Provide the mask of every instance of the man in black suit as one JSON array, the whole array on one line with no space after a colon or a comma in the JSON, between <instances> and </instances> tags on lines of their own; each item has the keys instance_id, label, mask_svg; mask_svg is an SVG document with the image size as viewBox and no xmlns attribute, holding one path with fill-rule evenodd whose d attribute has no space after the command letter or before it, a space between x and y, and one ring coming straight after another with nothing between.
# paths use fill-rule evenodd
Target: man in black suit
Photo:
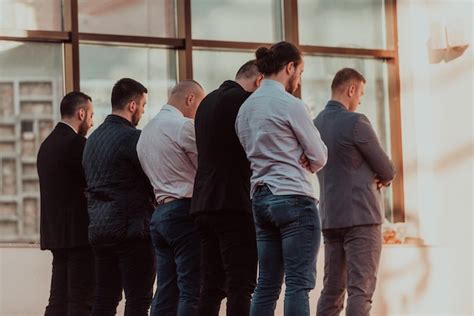
<instances>
[{"instance_id":1,"label":"man in black suit","mask_svg":"<svg viewBox=\"0 0 474 316\"><path fill-rule=\"evenodd\" d=\"M82 155L86 140L85 136L92 125L93 107L90 97L80 92L70 92L62 99L60 107L61 121L44 141L40 147L37 159L37 166L40 184L41 202L41 215L40 234L41 250L51 250L53 255L51 288L49 302L44 315L89 315L91 311L94 285L94 275L93 254L88 242L88 229L89 219L87 211L87 202L85 194L86 183L82 166Z\"/></svg>"},{"instance_id":2,"label":"man in black suit","mask_svg":"<svg viewBox=\"0 0 474 316\"><path fill-rule=\"evenodd\" d=\"M222 298L227 297L227 315L248 315L251 295L255 286L257 263L256 236L250 200L250 164L235 132L235 120L241 105L259 85L262 78L253 60L244 64L237 73L235 81L226 81L216 90L212 92L202 101L195 118L196 141L198 153L198 164L190 213L195 216L201 237L202 273L202 291L198 314L209 316L218 315Z\"/></svg>"},{"instance_id":3,"label":"man in black suit","mask_svg":"<svg viewBox=\"0 0 474 316\"><path fill-rule=\"evenodd\" d=\"M381 225L383 221L382 208L382 188L389 185L395 175L393 165L380 144L375 132L366 116L356 112L364 93L365 79L359 72L350 68L344 68L336 73L331 86L332 96L325 108L314 121L328 150L328 161L325 167L318 172L321 194L321 216L325 250L324 287L318 302L317 316L339 315L343 308L346 289L348 293L346 315L368 316L370 312L372 299L376 284L376 276L380 258L382 241Z\"/></svg>"}]
</instances>

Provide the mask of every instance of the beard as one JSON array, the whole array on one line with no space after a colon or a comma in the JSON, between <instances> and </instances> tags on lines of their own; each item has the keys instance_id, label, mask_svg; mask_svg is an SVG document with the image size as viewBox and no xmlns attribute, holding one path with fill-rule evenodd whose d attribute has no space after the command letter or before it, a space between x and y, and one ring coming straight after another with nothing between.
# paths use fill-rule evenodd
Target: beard
<instances>
[{"instance_id":1,"label":"beard","mask_svg":"<svg viewBox=\"0 0 474 316\"><path fill-rule=\"evenodd\" d=\"M138 124L140 120L142 115L139 109L135 109L137 110L132 114L132 124L136 127Z\"/></svg>"},{"instance_id":2,"label":"beard","mask_svg":"<svg viewBox=\"0 0 474 316\"><path fill-rule=\"evenodd\" d=\"M81 136L85 137L86 136L88 131L90 127L85 119L79 126L78 130L78 134Z\"/></svg>"},{"instance_id":3,"label":"beard","mask_svg":"<svg viewBox=\"0 0 474 316\"><path fill-rule=\"evenodd\" d=\"M295 74L289 78L289 80L286 89L287 92L293 95L296 91L298 88L298 77L295 71Z\"/></svg>"}]
</instances>

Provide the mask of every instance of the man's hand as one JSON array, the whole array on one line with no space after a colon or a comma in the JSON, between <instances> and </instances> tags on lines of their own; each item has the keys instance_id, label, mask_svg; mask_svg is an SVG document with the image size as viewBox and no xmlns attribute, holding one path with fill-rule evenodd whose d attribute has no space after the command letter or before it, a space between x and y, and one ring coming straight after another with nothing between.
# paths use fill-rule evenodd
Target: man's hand
<instances>
[{"instance_id":1,"label":"man's hand","mask_svg":"<svg viewBox=\"0 0 474 316\"><path fill-rule=\"evenodd\" d=\"M309 161L305 154L303 153L300 157L299 162L302 167L308 171L312 173L314 173L314 172L311 168L310 162Z\"/></svg>"},{"instance_id":2,"label":"man's hand","mask_svg":"<svg viewBox=\"0 0 474 316\"><path fill-rule=\"evenodd\" d=\"M390 186L391 182L392 181L384 182L380 180L380 179L376 177L375 179L376 185L378 190L380 190L384 187L386 187Z\"/></svg>"}]
</instances>

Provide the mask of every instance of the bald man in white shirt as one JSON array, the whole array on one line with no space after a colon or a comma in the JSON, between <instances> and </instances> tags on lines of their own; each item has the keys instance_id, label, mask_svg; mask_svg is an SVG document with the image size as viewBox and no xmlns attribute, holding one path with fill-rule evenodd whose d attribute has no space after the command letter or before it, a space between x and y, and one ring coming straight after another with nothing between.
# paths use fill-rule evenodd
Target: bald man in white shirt
<instances>
[{"instance_id":1,"label":"bald man in white shirt","mask_svg":"<svg viewBox=\"0 0 474 316\"><path fill-rule=\"evenodd\" d=\"M144 128L137 145L137 150L141 166L153 185L156 201L158 205L154 212L150 225L150 232L157 259L157 288L151 308L151 315L184 315L188 316L197 315L200 285L200 239L193 220L189 213L197 164L197 152L195 140L194 119L198 107L205 94L200 84L192 80L186 80L180 82L173 88L168 102L161 110Z\"/></svg>"}]
</instances>

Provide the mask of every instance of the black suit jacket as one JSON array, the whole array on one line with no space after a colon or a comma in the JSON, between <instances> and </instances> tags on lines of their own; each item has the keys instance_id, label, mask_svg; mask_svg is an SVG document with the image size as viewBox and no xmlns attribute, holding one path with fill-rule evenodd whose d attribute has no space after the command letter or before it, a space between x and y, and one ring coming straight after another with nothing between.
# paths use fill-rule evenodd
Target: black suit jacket
<instances>
[{"instance_id":1,"label":"black suit jacket","mask_svg":"<svg viewBox=\"0 0 474 316\"><path fill-rule=\"evenodd\" d=\"M41 204L41 214L40 235L41 249L52 249L88 246L88 226L89 222L85 192L86 183L82 166L82 156L86 139L78 134L70 127L63 123L58 123L55 128L40 146L37 159L37 166L40 184Z\"/></svg>"},{"instance_id":2,"label":"black suit jacket","mask_svg":"<svg viewBox=\"0 0 474 316\"><path fill-rule=\"evenodd\" d=\"M195 179L191 210L191 214L210 211L228 211L251 212L250 193L250 180L251 172L249 163L235 131L235 121L239 110L243 102L252 94L247 92L237 83L233 81L225 81L219 88L206 96L199 106L195 119L196 141L198 153L198 166Z\"/></svg>"},{"instance_id":3,"label":"black suit jacket","mask_svg":"<svg viewBox=\"0 0 474 316\"><path fill-rule=\"evenodd\" d=\"M382 207L383 197L381 191L377 189L376 178L385 182L393 180L395 174L394 167L379 142L375 132L366 116L362 114L348 111L343 105L335 101L329 101L324 110L319 113L314 122L320 133L322 138L328 149L328 160L326 166L318 172L320 187L320 205L322 228L326 229L350 227L359 225L378 224L383 223Z\"/></svg>"}]
</instances>

